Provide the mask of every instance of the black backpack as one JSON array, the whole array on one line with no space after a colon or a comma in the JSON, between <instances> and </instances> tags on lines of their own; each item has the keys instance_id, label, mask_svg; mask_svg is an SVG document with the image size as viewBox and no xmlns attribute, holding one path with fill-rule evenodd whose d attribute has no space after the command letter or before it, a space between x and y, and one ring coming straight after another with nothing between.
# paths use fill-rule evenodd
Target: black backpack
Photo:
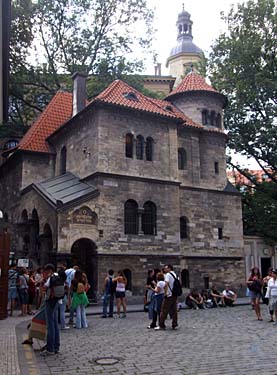
<instances>
[{"instance_id":1,"label":"black backpack","mask_svg":"<svg viewBox=\"0 0 277 375\"><path fill-rule=\"evenodd\" d=\"M178 278L175 277L173 273L169 272L174 279L173 288L171 289L170 287L173 296L180 297L182 294L182 287L180 282Z\"/></svg>"},{"instance_id":2,"label":"black backpack","mask_svg":"<svg viewBox=\"0 0 277 375\"><path fill-rule=\"evenodd\" d=\"M56 298L54 299L60 299L64 297L65 293L65 284L64 280L61 276L57 275L53 275L50 280L50 288L51 292L50 295L50 299Z\"/></svg>"}]
</instances>

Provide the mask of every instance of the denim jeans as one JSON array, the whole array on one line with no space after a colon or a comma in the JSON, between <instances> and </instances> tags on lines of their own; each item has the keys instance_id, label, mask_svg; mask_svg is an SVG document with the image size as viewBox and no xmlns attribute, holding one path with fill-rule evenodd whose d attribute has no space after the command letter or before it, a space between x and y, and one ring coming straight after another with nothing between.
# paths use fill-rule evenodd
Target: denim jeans
<instances>
[{"instance_id":1,"label":"denim jeans","mask_svg":"<svg viewBox=\"0 0 277 375\"><path fill-rule=\"evenodd\" d=\"M60 339L58 323L58 308L59 306L58 301L46 301L45 306L46 317L47 331L47 350L50 352L55 352L59 351L60 343Z\"/></svg>"},{"instance_id":2,"label":"denim jeans","mask_svg":"<svg viewBox=\"0 0 277 375\"><path fill-rule=\"evenodd\" d=\"M112 294L104 294L103 299L103 316L107 316L107 310L109 304L109 315L110 317L113 316L114 299L114 295Z\"/></svg>"},{"instance_id":3,"label":"denim jeans","mask_svg":"<svg viewBox=\"0 0 277 375\"><path fill-rule=\"evenodd\" d=\"M85 309L85 305L78 305L76 308L76 328L80 329L81 328L87 328L88 326L87 322Z\"/></svg>"},{"instance_id":4,"label":"denim jeans","mask_svg":"<svg viewBox=\"0 0 277 375\"><path fill-rule=\"evenodd\" d=\"M60 320L61 328L62 329L64 329L66 325L65 318L65 314L67 299L66 295L65 295L62 301L62 304L59 303Z\"/></svg>"}]
</instances>

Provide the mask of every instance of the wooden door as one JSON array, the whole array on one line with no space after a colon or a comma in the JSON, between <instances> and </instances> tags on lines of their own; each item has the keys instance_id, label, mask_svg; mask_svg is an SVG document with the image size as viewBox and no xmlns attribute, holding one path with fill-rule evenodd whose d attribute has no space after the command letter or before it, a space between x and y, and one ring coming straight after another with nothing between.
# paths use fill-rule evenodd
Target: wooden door
<instances>
[{"instance_id":1,"label":"wooden door","mask_svg":"<svg viewBox=\"0 0 277 375\"><path fill-rule=\"evenodd\" d=\"M0 234L0 320L3 319L7 318L7 314L8 294L8 274L9 260L10 242L10 238L8 233L2 233L4 234Z\"/></svg>"}]
</instances>

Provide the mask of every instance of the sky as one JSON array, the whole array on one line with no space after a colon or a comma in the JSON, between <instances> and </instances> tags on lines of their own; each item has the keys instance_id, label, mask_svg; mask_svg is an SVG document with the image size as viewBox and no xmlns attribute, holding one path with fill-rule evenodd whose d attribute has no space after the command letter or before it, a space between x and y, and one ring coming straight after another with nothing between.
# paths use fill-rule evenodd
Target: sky
<instances>
[{"instance_id":1,"label":"sky","mask_svg":"<svg viewBox=\"0 0 277 375\"><path fill-rule=\"evenodd\" d=\"M165 65L171 49L176 44L177 34L176 22L178 15L182 10L182 5L184 2L184 7L191 15L191 19L193 22L192 31L193 37L193 41L197 46L203 50L206 56L210 51L210 47L219 34L227 28L221 19L220 14L223 10L226 15L233 4L243 3L243 0L147 0L150 7L155 9L155 27L157 31L154 46L158 54L158 62L162 63L162 74L166 75L168 73ZM154 74L154 66L152 61L147 62L146 74Z\"/></svg>"}]
</instances>

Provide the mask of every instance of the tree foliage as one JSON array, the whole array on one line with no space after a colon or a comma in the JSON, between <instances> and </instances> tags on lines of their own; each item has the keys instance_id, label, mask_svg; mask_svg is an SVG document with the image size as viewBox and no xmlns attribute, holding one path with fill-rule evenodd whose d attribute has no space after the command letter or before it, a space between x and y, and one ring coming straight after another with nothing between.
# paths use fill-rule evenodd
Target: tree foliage
<instances>
[{"instance_id":1,"label":"tree foliage","mask_svg":"<svg viewBox=\"0 0 277 375\"><path fill-rule=\"evenodd\" d=\"M11 55L11 95L10 116L13 122L30 123L36 113L42 111L55 92L61 88L71 88L70 76L77 71L82 71L94 77L99 76L95 86L89 85L89 96L96 93L113 79L122 77L130 73L141 71L143 65L141 60L134 58L133 50L150 51L153 33L152 26L153 13L147 6L147 0L38 0L36 5L30 5L32 1L24 0L12 0L13 9L12 24L12 47L17 53ZM28 35L24 49L20 55L20 46L26 35L15 36L18 23L23 29L26 18ZM18 55L22 62L18 65ZM20 18L24 12L24 21Z\"/></svg>"},{"instance_id":2,"label":"tree foliage","mask_svg":"<svg viewBox=\"0 0 277 375\"><path fill-rule=\"evenodd\" d=\"M272 244L277 243L277 184L270 182L262 182L263 191L257 190L252 191L247 189L242 192L243 198L242 200L243 204L243 217L244 235L256 235L263 236L268 243ZM263 193L267 190L267 194Z\"/></svg>"},{"instance_id":3,"label":"tree foliage","mask_svg":"<svg viewBox=\"0 0 277 375\"><path fill-rule=\"evenodd\" d=\"M277 70L276 53L277 19L273 0L250 0L245 3L232 8L227 16L222 16L228 27L228 31L220 35L213 46L209 61L209 67L210 79L215 86L228 97L229 104L225 113L225 125L229 134L229 147L237 152L245 155L249 158L254 158L263 170L277 184L277 137L276 106L277 102L276 91L276 74ZM241 173L245 175L245 171L236 164ZM255 180L251 181L256 184Z\"/></svg>"}]
</instances>

